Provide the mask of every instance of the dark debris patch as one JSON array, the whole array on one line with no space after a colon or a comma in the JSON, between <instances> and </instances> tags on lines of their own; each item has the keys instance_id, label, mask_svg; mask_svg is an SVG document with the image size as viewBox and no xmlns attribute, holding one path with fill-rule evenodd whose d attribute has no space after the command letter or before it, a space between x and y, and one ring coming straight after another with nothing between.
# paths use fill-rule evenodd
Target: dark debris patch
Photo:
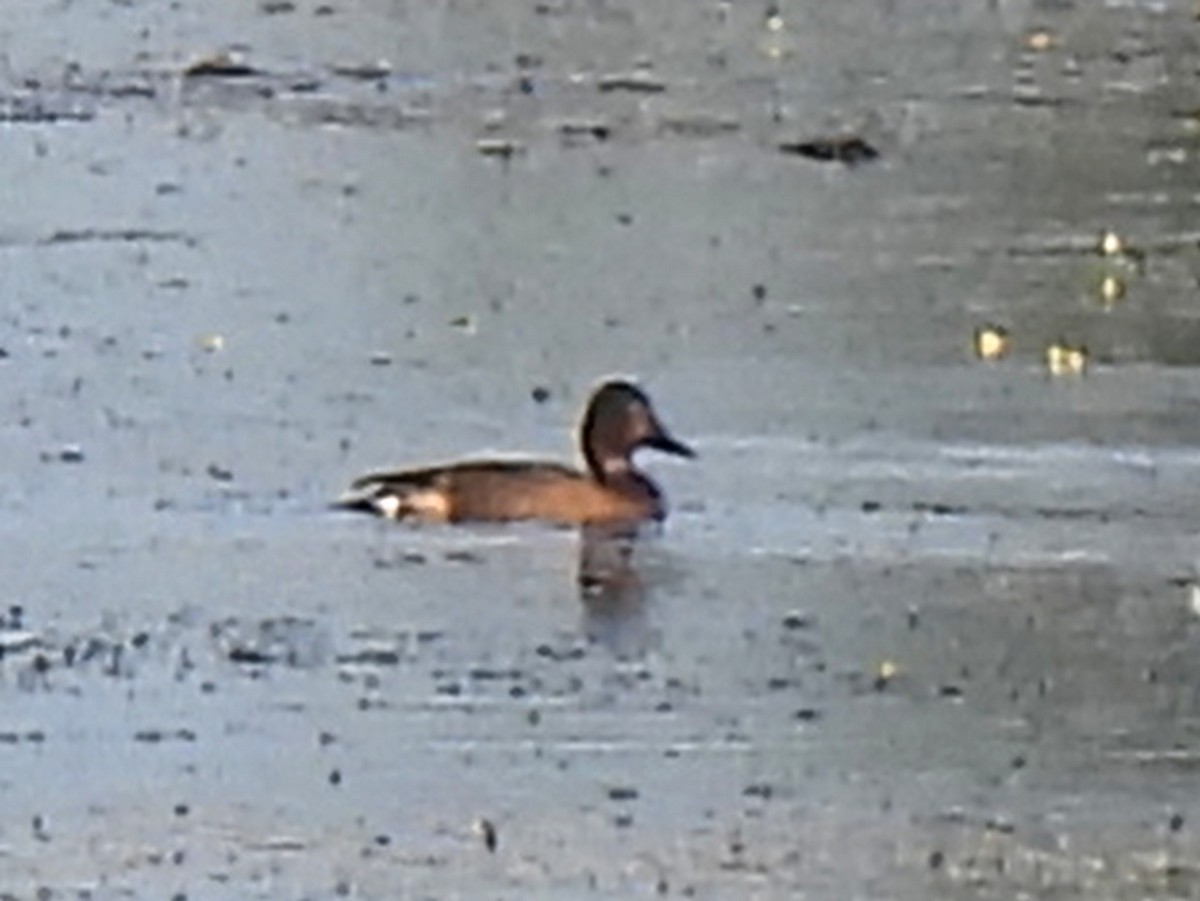
<instances>
[{"instance_id":1,"label":"dark debris patch","mask_svg":"<svg viewBox=\"0 0 1200 901\"><path fill-rule=\"evenodd\" d=\"M206 469L206 473L211 479L221 482L229 482L233 480L234 476L232 470L214 462L209 464Z\"/></svg>"},{"instance_id":2,"label":"dark debris patch","mask_svg":"<svg viewBox=\"0 0 1200 901\"><path fill-rule=\"evenodd\" d=\"M799 611L792 611L784 616L782 623L785 629L791 631L811 629L814 624L814 619L810 614Z\"/></svg>"},{"instance_id":3,"label":"dark debris patch","mask_svg":"<svg viewBox=\"0 0 1200 901\"><path fill-rule=\"evenodd\" d=\"M495 853L498 846L498 832L494 823L487 818L480 818L475 825L475 830L482 838L484 846L489 853Z\"/></svg>"},{"instance_id":4,"label":"dark debris patch","mask_svg":"<svg viewBox=\"0 0 1200 901\"><path fill-rule=\"evenodd\" d=\"M0 745L15 745L24 743L29 744L42 744L45 740L45 733L40 730L30 730L25 732L15 731L4 731L0 732Z\"/></svg>"},{"instance_id":5,"label":"dark debris patch","mask_svg":"<svg viewBox=\"0 0 1200 901\"><path fill-rule=\"evenodd\" d=\"M192 729L180 728L172 730L151 729L140 730L134 733L134 740L141 743L156 744L172 741L191 743L196 741L196 734Z\"/></svg>"},{"instance_id":6,"label":"dark debris patch","mask_svg":"<svg viewBox=\"0 0 1200 901\"><path fill-rule=\"evenodd\" d=\"M880 153L875 147L859 136L850 135L846 136L820 137L805 140L782 142L777 147L782 154L798 156L820 162L840 163L847 166L854 166L876 160L880 157Z\"/></svg>"},{"instance_id":7,"label":"dark debris patch","mask_svg":"<svg viewBox=\"0 0 1200 901\"><path fill-rule=\"evenodd\" d=\"M336 662L341 665L397 666L401 661L401 655L397 651L389 649L368 649L356 652L339 654L336 658Z\"/></svg>"},{"instance_id":8,"label":"dark debris patch","mask_svg":"<svg viewBox=\"0 0 1200 901\"><path fill-rule=\"evenodd\" d=\"M586 648L581 645L574 645L564 648L557 648L549 644L538 644L535 650L537 656L556 662L579 660L586 656Z\"/></svg>"},{"instance_id":9,"label":"dark debris patch","mask_svg":"<svg viewBox=\"0 0 1200 901\"><path fill-rule=\"evenodd\" d=\"M81 123L91 122L96 116L93 110L81 109L76 106L53 106L42 97L9 97L0 99L0 123L13 124L42 124Z\"/></svg>"},{"instance_id":10,"label":"dark debris patch","mask_svg":"<svg viewBox=\"0 0 1200 901\"><path fill-rule=\"evenodd\" d=\"M24 630L24 619L25 611L23 605L15 604L9 606L8 610L4 613L0 613L0 631L19 630Z\"/></svg>"},{"instance_id":11,"label":"dark debris patch","mask_svg":"<svg viewBox=\"0 0 1200 901\"><path fill-rule=\"evenodd\" d=\"M183 232L168 230L132 228L100 228L60 229L53 232L38 242L44 245L54 245L84 243L180 243L190 246L195 245L195 239Z\"/></svg>"},{"instance_id":12,"label":"dark debris patch","mask_svg":"<svg viewBox=\"0 0 1200 901\"><path fill-rule=\"evenodd\" d=\"M559 135L566 146L576 146L589 143L602 143L608 140L612 133L612 128L607 122L596 120L579 120L563 122L558 126Z\"/></svg>"},{"instance_id":13,"label":"dark debris patch","mask_svg":"<svg viewBox=\"0 0 1200 901\"><path fill-rule=\"evenodd\" d=\"M912 508L914 512L935 516L963 516L969 512L967 506L957 505L941 502L927 502L919 501L912 504Z\"/></svg>"},{"instance_id":14,"label":"dark debris patch","mask_svg":"<svg viewBox=\"0 0 1200 901\"><path fill-rule=\"evenodd\" d=\"M481 156L509 160L523 151L523 146L517 141L504 138L480 138L475 145L476 150Z\"/></svg>"},{"instance_id":15,"label":"dark debris patch","mask_svg":"<svg viewBox=\"0 0 1200 901\"><path fill-rule=\"evenodd\" d=\"M234 617L213 623L210 627L210 635L226 659L233 663L252 666L281 665L297 668L313 668L326 662L331 658L326 631L315 621L297 617L284 616L255 621L245 622Z\"/></svg>"},{"instance_id":16,"label":"dark debris patch","mask_svg":"<svg viewBox=\"0 0 1200 901\"><path fill-rule=\"evenodd\" d=\"M215 78L227 79L256 77L265 74L262 70L252 66L236 56L229 54L219 54L196 61L183 70L183 76L188 79Z\"/></svg>"},{"instance_id":17,"label":"dark debris patch","mask_svg":"<svg viewBox=\"0 0 1200 901\"><path fill-rule=\"evenodd\" d=\"M280 660L276 655L272 655L254 648L244 647L233 647L228 652L228 659L232 662L240 664L263 665L274 663Z\"/></svg>"},{"instance_id":18,"label":"dark debris patch","mask_svg":"<svg viewBox=\"0 0 1200 901\"><path fill-rule=\"evenodd\" d=\"M452 562L474 564L479 564L484 562L484 558L478 553L468 550L453 550L443 553L443 559L448 562Z\"/></svg>"},{"instance_id":19,"label":"dark debris patch","mask_svg":"<svg viewBox=\"0 0 1200 901\"><path fill-rule=\"evenodd\" d=\"M39 458L43 463L49 463L56 462L68 464L78 464L85 461L85 453L79 445L67 444L54 451L44 451L40 453Z\"/></svg>"},{"instance_id":20,"label":"dark debris patch","mask_svg":"<svg viewBox=\"0 0 1200 901\"><path fill-rule=\"evenodd\" d=\"M472 667L468 674L470 679L474 681L515 681L524 677L524 673L517 669L496 669L488 667Z\"/></svg>"},{"instance_id":21,"label":"dark debris patch","mask_svg":"<svg viewBox=\"0 0 1200 901\"><path fill-rule=\"evenodd\" d=\"M661 93L666 91L666 83L649 72L642 70L632 72L601 75L597 80L597 87L601 93L612 93L619 92L645 94Z\"/></svg>"},{"instance_id":22,"label":"dark debris patch","mask_svg":"<svg viewBox=\"0 0 1200 901\"><path fill-rule=\"evenodd\" d=\"M112 100L135 99L151 99L159 94L153 76L148 73L121 73L105 72L96 77L84 77L81 68L71 71L62 89L72 94Z\"/></svg>"},{"instance_id":23,"label":"dark debris patch","mask_svg":"<svg viewBox=\"0 0 1200 901\"><path fill-rule=\"evenodd\" d=\"M334 65L331 70L337 76L353 80L370 81L376 81L389 78L392 74L392 69L387 63L382 62L350 65Z\"/></svg>"}]
</instances>

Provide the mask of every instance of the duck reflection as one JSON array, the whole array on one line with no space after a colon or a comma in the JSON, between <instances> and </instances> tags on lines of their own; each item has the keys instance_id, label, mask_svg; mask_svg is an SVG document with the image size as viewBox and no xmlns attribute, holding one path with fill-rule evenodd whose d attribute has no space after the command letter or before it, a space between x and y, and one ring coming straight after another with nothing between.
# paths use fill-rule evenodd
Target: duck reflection
<instances>
[{"instance_id":1,"label":"duck reflection","mask_svg":"<svg viewBox=\"0 0 1200 901\"><path fill-rule=\"evenodd\" d=\"M661 637L649 624L646 613L646 585L636 566L635 549L642 530L635 524L586 525L580 532L577 572L577 587L583 610L582 630L588 639L606 647L618 657L637 658L658 647Z\"/></svg>"}]
</instances>

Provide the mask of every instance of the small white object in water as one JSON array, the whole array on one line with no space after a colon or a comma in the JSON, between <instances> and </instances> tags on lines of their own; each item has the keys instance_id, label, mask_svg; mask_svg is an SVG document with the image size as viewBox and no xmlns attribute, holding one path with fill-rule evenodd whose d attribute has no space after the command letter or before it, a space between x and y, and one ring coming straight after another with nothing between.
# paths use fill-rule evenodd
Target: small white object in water
<instances>
[{"instance_id":1,"label":"small white object in water","mask_svg":"<svg viewBox=\"0 0 1200 901\"><path fill-rule=\"evenodd\" d=\"M1110 230L1106 230L1102 235L1099 244L1099 248L1102 254L1106 256L1116 256L1124 252L1125 248L1122 238L1116 233Z\"/></svg>"},{"instance_id":2,"label":"small white object in water","mask_svg":"<svg viewBox=\"0 0 1200 901\"><path fill-rule=\"evenodd\" d=\"M1054 376L1081 375L1086 371L1088 363L1088 352L1085 346L1070 346L1060 342L1047 347L1046 360L1048 371Z\"/></svg>"},{"instance_id":3,"label":"small white object in water","mask_svg":"<svg viewBox=\"0 0 1200 901\"><path fill-rule=\"evenodd\" d=\"M975 350L978 357L984 360L994 360L999 359L1007 354L1010 344L1008 332L1003 327L989 325L975 330Z\"/></svg>"}]
</instances>

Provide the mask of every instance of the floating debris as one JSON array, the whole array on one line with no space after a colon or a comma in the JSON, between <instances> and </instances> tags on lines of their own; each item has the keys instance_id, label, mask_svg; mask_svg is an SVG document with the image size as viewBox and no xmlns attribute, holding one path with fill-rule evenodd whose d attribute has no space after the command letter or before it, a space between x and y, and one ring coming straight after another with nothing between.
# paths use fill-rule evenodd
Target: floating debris
<instances>
[{"instance_id":1,"label":"floating debris","mask_svg":"<svg viewBox=\"0 0 1200 901\"><path fill-rule=\"evenodd\" d=\"M89 109L83 109L73 105L60 108L47 105L51 101L38 97L9 97L0 99L0 122L14 124L54 124L66 122L77 123L91 122L95 117L95 112Z\"/></svg>"},{"instance_id":2,"label":"floating debris","mask_svg":"<svg viewBox=\"0 0 1200 901\"><path fill-rule=\"evenodd\" d=\"M240 53L224 52L196 61L183 70L183 77L188 78L244 78L257 76L265 73L260 70L248 64Z\"/></svg>"},{"instance_id":3,"label":"floating debris","mask_svg":"<svg viewBox=\"0 0 1200 901\"><path fill-rule=\"evenodd\" d=\"M209 464L206 468L206 474L215 481L224 482L229 482L233 480L234 476L231 469L222 466L214 462Z\"/></svg>"},{"instance_id":4,"label":"floating debris","mask_svg":"<svg viewBox=\"0 0 1200 901\"><path fill-rule=\"evenodd\" d=\"M1083 375L1087 369L1089 356L1087 348L1081 345L1072 346L1060 341L1048 347L1046 353L1046 363L1051 376Z\"/></svg>"},{"instance_id":5,"label":"floating debris","mask_svg":"<svg viewBox=\"0 0 1200 901\"><path fill-rule=\"evenodd\" d=\"M616 73L600 76L597 81L597 87L601 92L660 93L666 91L666 84L648 71L640 69L630 73Z\"/></svg>"},{"instance_id":6,"label":"floating debris","mask_svg":"<svg viewBox=\"0 0 1200 901\"><path fill-rule=\"evenodd\" d=\"M389 78L394 71L390 62L383 58L372 63L349 65L334 65L331 70L335 75L356 80L373 81Z\"/></svg>"},{"instance_id":7,"label":"floating debris","mask_svg":"<svg viewBox=\"0 0 1200 901\"><path fill-rule=\"evenodd\" d=\"M849 167L878 159L880 155L878 150L861 137L849 135L845 136L822 137L806 140L780 143L777 148L784 154L795 155L821 162L839 162Z\"/></svg>"},{"instance_id":8,"label":"floating debris","mask_svg":"<svg viewBox=\"0 0 1200 901\"><path fill-rule=\"evenodd\" d=\"M495 853L498 845L498 835L495 825L487 818L482 817L474 823L473 829L482 839L485 847L489 853Z\"/></svg>"},{"instance_id":9,"label":"floating debris","mask_svg":"<svg viewBox=\"0 0 1200 901\"><path fill-rule=\"evenodd\" d=\"M189 743L196 742L196 733L192 730L185 727L173 729L144 729L136 731L133 736L133 741L152 744L174 741Z\"/></svg>"},{"instance_id":10,"label":"floating debris","mask_svg":"<svg viewBox=\"0 0 1200 901\"><path fill-rule=\"evenodd\" d=\"M608 140L612 132L611 126L603 120L571 120L562 122L558 126L558 131L564 143L570 146L590 142L603 142Z\"/></svg>"},{"instance_id":11,"label":"floating debris","mask_svg":"<svg viewBox=\"0 0 1200 901\"><path fill-rule=\"evenodd\" d=\"M524 150L522 145L514 140L501 138L483 138L476 141L476 151L480 154L487 157L495 157L507 160Z\"/></svg>"},{"instance_id":12,"label":"floating debris","mask_svg":"<svg viewBox=\"0 0 1200 901\"><path fill-rule=\"evenodd\" d=\"M468 314L464 314L452 318L449 322L450 326L468 334L475 334L477 330L477 322L475 316Z\"/></svg>"},{"instance_id":13,"label":"floating debris","mask_svg":"<svg viewBox=\"0 0 1200 901\"><path fill-rule=\"evenodd\" d=\"M37 242L44 245L102 242L113 242L130 243L143 242L182 243L191 247L196 243L194 238L183 232L135 228L102 229L98 228L85 228L81 229L58 229Z\"/></svg>"},{"instance_id":14,"label":"floating debris","mask_svg":"<svg viewBox=\"0 0 1200 901\"><path fill-rule=\"evenodd\" d=\"M44 451L38 456L42 462L57 462L71 464L78 464L84 462L85 455L81 445L69 443L63 445L55 451Z\"/></svg>"},{"instance_id":15,"label":"floating debris","mask_svg":"<svg viewBox=\"0 0 1200 901\"><path fill-rule=\"evenodd\" d=\"M783 617L782 622L783 627L788 630L802 630L812 628L814 624L814 618L807 612L794 610L789 612Z\"/></svg>"},{"instance_id":16,"label":"floating debris","mask_svg":"<svg viewBox=\"0 0 1200 901\"><path fill-rule=\"evenodd\" d=\"M977 328L974 333L974 347L976 355L979 359L991 361L1000 359L1006 356L1011 348L1011 341L1008 331L1004 327L995 325L988 325Z\"/></svg>"}]
</instances>

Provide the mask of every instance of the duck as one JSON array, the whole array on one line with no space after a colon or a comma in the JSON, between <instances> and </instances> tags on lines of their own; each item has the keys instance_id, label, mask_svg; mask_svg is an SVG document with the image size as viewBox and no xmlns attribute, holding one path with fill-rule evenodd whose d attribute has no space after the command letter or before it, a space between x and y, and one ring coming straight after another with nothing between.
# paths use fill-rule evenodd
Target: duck
<instances>
[{"instance_id":1,"label":"duck","mask_svg":"<svg viewBox=\"0 0 1200 901\"><path fill-rule=\"evenodd\" d=\"M576 435L585 467L529 458L476 458L438 465L368 473L356 479L334 506L396 520L454 523L538 520L563 525L585 526L663 521L669 509L662 490L634 464L633 454L644 447L682 458L694 458L697 452L667 431L647 395L636 383L622 379L610 379L596 386L587 401Z\"/></svg>"}]
</instances>

